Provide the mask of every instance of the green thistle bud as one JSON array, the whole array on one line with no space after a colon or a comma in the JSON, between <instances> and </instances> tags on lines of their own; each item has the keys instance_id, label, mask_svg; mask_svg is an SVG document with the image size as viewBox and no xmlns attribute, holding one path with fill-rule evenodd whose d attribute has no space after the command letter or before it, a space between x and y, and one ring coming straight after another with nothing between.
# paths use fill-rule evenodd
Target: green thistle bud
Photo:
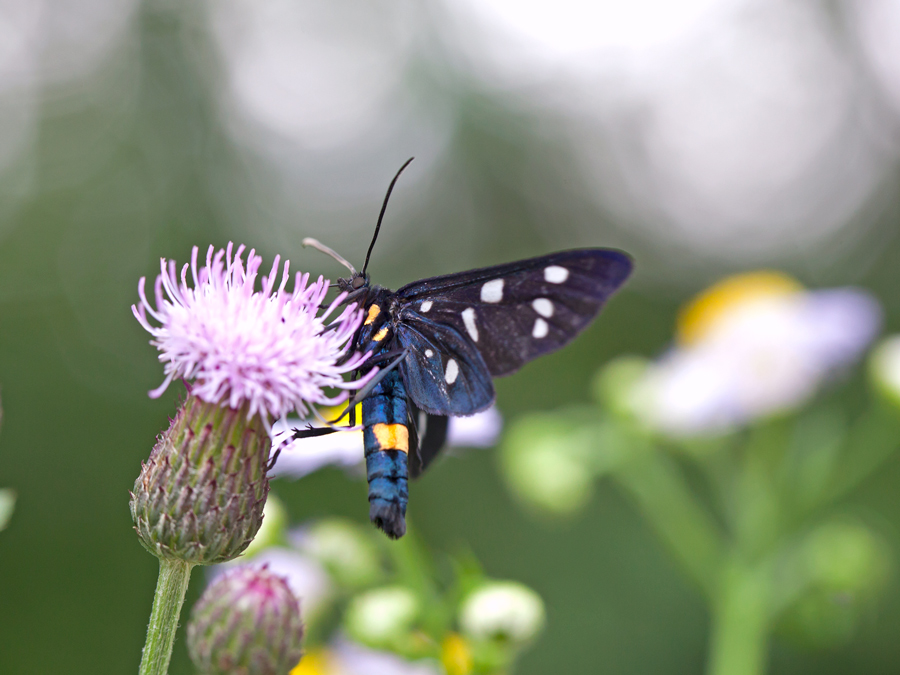
<instances>
[{"instance_id":1,"label":"green thistle bud","mask_svg":"<svg viewBox=\"0 0 900 675\"><path fill-rule=\"evenodd\" d=\"M263 568L242 567L224 574L215 580L206 590L193 609L187 628L188 653L197 669L205 675L287 675L298 663L302 655L301 644L304 632L298 599L291 593L286 580Z\"/></svg>"},{"instance_id":2,"label":"green thistle bud","mask_svg":"<svg viewBox=\"0 0 900 675\"><path fill-rule=\"evenodd\" d=\"M803 591L780 619L778 630L798 643L808 646L831 647L847 642L854 636L864 617L881 595L889 580L892 562L888 545L878 534L862 523L847 519L839 519L821 524L804 539L796 551L796 580L803 582Z\"/></svg>"},{"instance_id":3,"label":"green thistle bud","mask_svg":"<svg viewBox=\"0 0 900 675\"><path fill-rule=\"evenodd\" d=\"M136 481L130 504L133 521L143 546L160 559L180 560L193 564L213 564L231 560L245 550L260 527L269 486L265 471L272 442L258 413L248 420L246 404L239 409L208 403L190 395L168 429L160 438Z\"/></svg>"}]
</instances>

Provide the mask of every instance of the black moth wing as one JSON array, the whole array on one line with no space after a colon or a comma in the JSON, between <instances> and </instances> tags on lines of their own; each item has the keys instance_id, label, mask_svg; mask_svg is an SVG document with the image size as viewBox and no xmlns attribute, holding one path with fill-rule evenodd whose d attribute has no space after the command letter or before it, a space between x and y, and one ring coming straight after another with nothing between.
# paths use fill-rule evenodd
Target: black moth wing
<instances>
[{"instance_id":1,"label":"black moth wing","mask_svg":"<svg viewBox=\"0 0 900 675\"><path fill-rule=\"evenodd\" d=\"M400 329L408 322L451 328L478 350L491 376L500 376L512 373L530 360L558 349L570 341L591 322L611 295L624 283L632 269L632 261L624 252L608 249L576 249L501 265L422 280L402 287L394 296L399 303ZM447 414L470 414L476 410L466 412L422 406L426 411Z\"/></svg>"},{"instance_id":2,"label":"black moth wing","mask_svg":"<svg viewBox=\"0 0 900 675\"><path fill-rule=\"evenodd\" d=\"M399 347L408 349L408 353L399 367L409 397L419 409L433 415L470 415L485 409L494 401L494 391L489 370L474 344L451 325L438 323L413 312L402 309L395 330L395 340Z\"/></svg>"},{"instance_id":3,"label":"black moth wing","mask_svg":"<svg viewBox=\"0 0 900 675\"><path fill-rule=\"evenodd\" d=\"M418 409L410 399L408 403L408 426L410 433L410 438L408 464L410 476L417 479L437 455L446 441L449 423L448 417L430 414Z\"/></svg>"}]
</instances>

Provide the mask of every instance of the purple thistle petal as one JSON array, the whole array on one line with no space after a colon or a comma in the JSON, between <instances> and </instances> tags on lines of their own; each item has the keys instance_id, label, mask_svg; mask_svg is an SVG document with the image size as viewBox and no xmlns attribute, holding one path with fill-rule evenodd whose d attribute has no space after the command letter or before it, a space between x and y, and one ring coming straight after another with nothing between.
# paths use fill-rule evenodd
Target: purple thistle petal
<instances>
[{"instance_id":1,"label":"purple thistle petal","mask_svg":"<svg viewBox=\"0 0 900 675\"><path fill-rule=\"evenodd\" d=\"M287 290L292 276L288 262L276 256L268 275L261 277L261 290L256 289L262 258L250 249L245 263L243 255L247 248L230 244L223 250L208 249L203 268L198 265L198 247L193 248L190 263L183 266L178 274L175 262L162 259L154 288L155 304L151 304L145 292L145 278L139 282L139 304L131 306L136 319L152 336L151 343L160 350L159 360L165 364L165 380L150 396L160 396L175 377L192 381L192 394L206 401L237 407L249 401L249 413L279 418L294 410L305 416L309 404L334 405L348 399L347 391L363 386L370 376L357 381L345 381L343 376L357 368L367 355L357 354L346 357L363 316L356 305L345 307L331 323L324 320L338 308L345 295L340 295L317 317L330 285L322 276L310 285L310 274L294 274L293 290ZM338 390L330 397L325 389Z\"/></svg>"}]
</instances>

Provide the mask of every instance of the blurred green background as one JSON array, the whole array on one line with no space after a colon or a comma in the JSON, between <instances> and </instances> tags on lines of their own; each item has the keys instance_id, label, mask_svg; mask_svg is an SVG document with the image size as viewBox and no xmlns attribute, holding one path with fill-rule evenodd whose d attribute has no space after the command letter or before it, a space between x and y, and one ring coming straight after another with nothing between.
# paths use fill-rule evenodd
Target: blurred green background
<instances>
[{"instance_id":1,"label":"blurred green background","mask_svg":"<svg viewBox=\"0 0 900 675\"><path fill-rule=\"evenodd\" d=\"M270 257L280 253L301 269L337 277L342 269L299 243L314 235L360 265L388 180L408 156L418 157L397 187L370 269L374 281L393 288L415 279L577 246L621 247L636 257L636 277L575 344L497 383L498 405L505 418L585 399L590 377L603 362L624 351L652 356L666 349L679 303L724 273L760 267L783 268L811 286L859 285L883 302L886 332L900 330L900 67L900 13L892 2L636 2L631 10L612 2L531 3L406 2L172 1L6 2L0 10L0 228L0 484L19 493L15 514L0 538L0 673L122 673L137 669L158 568L131 531L127 494L180 392L174 386L157 402L145 394L162 380L162 368L131 312L139 277L155 275L161 256L187 261L191 246L243 242ZM703 667L708 628L704 605L624 497L604 483L587 510L572 523L536 522L515 505L499 479L492 450L443 461L411 488L410 520L434 549L471 548L491 576L518 580L538 590L548 605L548 628L520 665L520 673L698 673ZM896 578L851 645L816 653L776 640L770 673L894 673L900 656L900 585ZM330 513L366 521L365 486L327 469L303 480L272 483L295 521ZM842 506L877 526L900 560L900 455ZM171 673L192 672L180 639ZM196 574L186 604L193 604L203 580Z\"/></svg>"}]
</instances>

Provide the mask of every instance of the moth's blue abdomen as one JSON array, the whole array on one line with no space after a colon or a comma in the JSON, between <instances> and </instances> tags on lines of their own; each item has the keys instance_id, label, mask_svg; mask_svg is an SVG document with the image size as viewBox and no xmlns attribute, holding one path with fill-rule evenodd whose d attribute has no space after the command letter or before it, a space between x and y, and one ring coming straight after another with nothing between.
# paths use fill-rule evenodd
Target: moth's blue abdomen
<instances>
[{"instance_id":1,"label":"moth's blue abdomen","mask_svg":"<svg viewBox=\"0 0 900 675\"><path fill-rule=\"evenodd\" d=\"M362 420L364 427L364 443L369 487L370 519L391 538L400 538L406 531L405 516L408 499L408 450L407 405L406 392L397 369L386 375L362 402Z\"/></svg>"}]
</instances>

